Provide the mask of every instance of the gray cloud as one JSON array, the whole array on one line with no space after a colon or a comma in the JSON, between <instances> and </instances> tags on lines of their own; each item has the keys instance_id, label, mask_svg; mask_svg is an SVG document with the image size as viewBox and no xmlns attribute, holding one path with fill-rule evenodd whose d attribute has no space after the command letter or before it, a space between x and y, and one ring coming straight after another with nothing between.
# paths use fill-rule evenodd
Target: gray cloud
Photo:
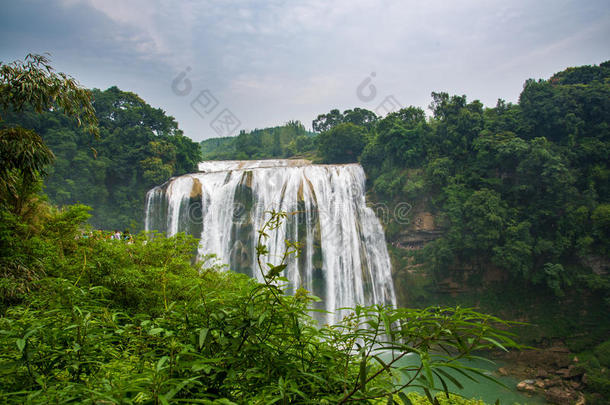
<instances>
[{"instance_id":1,"label":"gray cloud","mask_svg":"<svg viewBox=\"0 0 610 405\"><path fill-rule=\"evenodd\" d=\"M404 105L427 106L431 90L462 94L492 105L498 97L516 102L523 81L530 77L545 77L568 66L597 63L609 59L610 13L606 0L574 1L570 0L512 1L379 1L349 0L325 1L233 0L183 1L56 0L51 2L25 1L5 5L0 20L0 60L7 61L21 59L28 52L51 52L55 67L74 76L86 86L104 88L114 85L138 93L151 104L165 109L178 120L188 136L199 140L216 134L209 127L209 117L201 118L189 106L190 97L178 97L171 90L171 80L187 67L195 91L210 90L224 107L229 108L241 121L244 129L280 124L291 119L299 119L308 127L316 115L334 108L360 107L374 109L384 96L392 94ZM378 90L378 98L367 103L356 98L356 86L372 72L376 73L373 83Z\"/></svg>"}]
</instances>

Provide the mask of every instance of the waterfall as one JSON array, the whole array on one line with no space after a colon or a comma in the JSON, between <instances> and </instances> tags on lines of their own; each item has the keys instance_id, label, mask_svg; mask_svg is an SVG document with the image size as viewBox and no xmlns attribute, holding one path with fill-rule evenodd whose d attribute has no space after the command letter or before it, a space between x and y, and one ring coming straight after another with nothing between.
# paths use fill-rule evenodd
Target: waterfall
<instances>
[{"instance_id":1,"label":"waterfall","mask_svg":"<svg viewBox=\"0 0 610 405\"><path fill-rule=\"evenodd\" d=\"M186 232L200 238L198 257L213 253L232 270L245 273L262 281L262 275L256 265L256 246L257 232L269 217L265 212L273 209L289 213L282 226L270 233L266 243L270 251L263 261L278 264L285 249L285 240L299 242L302 248L298 257L289 259L284 275L290 282L289 289L304 288L322 299L317 307L331 312L320 318L329 323L337 322L344 315L338 308L378 304L395 305L396 301L391 275L391 266L382 227L374 212L365 204L365 177L362 167L357 164L333 165L314 165L305 160L260 160L256 161L219 161L201 162L199 172L174 178L163 185L152 189L147 193L145 229L165 232L170 236L178 232Z\"/></svg>"}]
</instances>

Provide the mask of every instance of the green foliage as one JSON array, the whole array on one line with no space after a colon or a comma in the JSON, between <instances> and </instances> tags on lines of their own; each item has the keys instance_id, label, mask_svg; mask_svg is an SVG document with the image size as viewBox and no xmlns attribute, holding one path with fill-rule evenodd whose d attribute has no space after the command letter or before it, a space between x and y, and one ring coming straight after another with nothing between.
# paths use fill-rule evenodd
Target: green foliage
<instances>
[{"instance_id":1,"label":"green foliage","mask_svg":"<svg viewBox=\"0 0 610 405\"><path fill-rule=\"evenodd\" d=\"M435 405L435 404L444 405L485 405L483 401L478 400L474 399L467 399L454 394L449 394L449 396L440 393L435 396L435 400L434 404L424 395L420 395L416 393L409 393L407 396L412 405ZM399 401L394 401L399 403Z\"/></svg>"},{"instance_id":2,"label":"green foliage","mask_svg":"<svg viewBox=\"0 0 610 405\"><path fill-rule=\"evenodd\" d=\"M379 118L376 114L368 110L359 108L355 108L352 110L345 110L342 114L338 109L334 109L326 114L320 114L312 123L313 130L318 133L329 131L339 124L345 123L349 123L369 129L373 127Z\"/></svg>"},{"instance_id":3,"label":"green foliage","mask_svg":"<svg viewBox=\"0 0 610 405\"><path fill-rule=\"evenodd\" d=\"M345 163L356 162L363 150L366 144L366 135L365 130L361 127L351 123L342 123L335 126L331 129L318 135L318 150L321 157L325 163Z\"/></svg>"},{"instance_id":4,"label":"green foliage","mask_svg":"<svg viewBox=\"0 0 610 405\"><path fill-rule=\"evenodd\" d=\"M4 303L0 320L0 343L4 349L0 357L0 397L3 403L180 403L329 403L366 402L394 395L407 386L422 386L429 392L447 390L445 381L438 388L433 381L455 380L443 371L454 369L479 379L487 376L456 361L484 348L514 346L509 334L493 325L508 326L499 319L462 308L397 309L378 307L358 307L338 325L317 327L309 314L309 305L315 298L302 289L293 296L285 296L281 270L296 248L289 243L280 265L267 267L260 263L266 281L262 285L242 275L191 262L195 239L182 235L170 238L159 235L139 236L129 241L111 240L102 232L80 234L79 228L87 216L87 208L78 206L54 212L36 233L23 242L28 245L37 240L40 248L33 252L34 259L42 261L47 275L35 281L20 302ZM274 212L260 232L258 256L265 255L265 231L279 225L286 214ZM413 365L400 365L400 359L410 354L420 360Z\"/></svg>"},{"instance_id":5,"label":"green foliage","mask_svg":"<svg viewBox=\"0 0 610 405\"><path fill-rule=\"evenodd\" d=\"M605 342L599 345L595 348L594 352L601 365L605 367L610 367L610 341L605 341Z\"/></svg>"},{"instance_id":6,"label":"green foliage","mask_svg":"<svg viewBox=\"0 0 610 405\"><path fill-rule=\"evenodd\" d=\"M87 131L98 135L97 121L93 111L90 92L80 87L74 79L63 73L55 73L45 56L28 54L24 61L18 61L8 64L0 63L0 106L2 110L0 133L0 208L9 210L14 215L27 217L39 190L39 178L46 174L45 170L55 157L36 132L15 125L7 127L3 120L5 114L9 113L20 112L26 109L33 109L38 113L59 107L63 114L76 118L79 125L82 119L87 125Z\"/></svg>"},{"instance_id":7,"label":"green foliage","mask_svg":"<svg viewBox=\"0 0 610 405\"><path fill-rule=\"evenodd\" d=\"M314 134L307 131L299 121L291 121L283 126L263 129L256 129L249 132L241 131L237 137L216 138L206 139L200 143L204 160L215 160L284 158L294 156L305 156L309 154L315 149Z\"/></svg>"},{"instance_id":8,"label":"green foliage","mask_svg":"<svg viewBox=\"0 0 610 405\"><path fill-rule=\"evenodd\" d=\"M509 280L531 286L542 286L561 298L570 288L593 288L596 294L604 294L608 274L595 274L583 264L585 258L598 255L607 263L610 240L608 214L610 174L609 161L610 84L607 64L569 69L554 76L548 81L527 81L517 106L500 100L494 108L484 108L479 101L468 102L465 96L451 96L446 93L432 93L432 118L427 120L420 109L409 107L378 120L360 157L373 193L380 203L391 205L401 202L422 206L435 214L436 222L445 232L441 239L427 245L420 259L442 279L466 267L482 275L492 266L501 269ZM580 283L584 279L597 281Z\"/></svg>"},{"instance_id":9,"label":"green foliage","mask_svg":"<svg viewBox=\"0 0 610 405\"><path fill-rule=\"evenodd\" d=\"M28 54L23 61L17 61L7 64L0 62L0 106L6 111L21 111L28 108L32 108L38 113L42 113L56 106L60 108L64 114L76 118L79 124L84 121L88 131L97 135L97 122L91 102L91 95L89 91L80 87L77 81L64 73L55 73L47 56Z\"/></svg>"},{"instance_id":10,"label":"green foliage","mask_svg":"<svg viewBox=\"0 0 610 405\"><path fill-rule=\"evenodd\" d=\"M173 118L168 116L160 109L152 108L135 94L121 91L114 86L105 91L95 89L91 92L99 127L100 139L92 140L72 121L67 119L59 111L49 111L39 114L27 108L20 114L11 113L6 115L7 124L18 123L34 129L41 134L46 144L56 157L54 166L48 169L49 174L45 181L46 191L52 203L63 205L81 202L94 208L90 223L96 227L110 229L142 229L144 198L149 189L166 181L173 176L195 171L200 158L199 146L184 135Z\"/></svg>"}]
</instances>

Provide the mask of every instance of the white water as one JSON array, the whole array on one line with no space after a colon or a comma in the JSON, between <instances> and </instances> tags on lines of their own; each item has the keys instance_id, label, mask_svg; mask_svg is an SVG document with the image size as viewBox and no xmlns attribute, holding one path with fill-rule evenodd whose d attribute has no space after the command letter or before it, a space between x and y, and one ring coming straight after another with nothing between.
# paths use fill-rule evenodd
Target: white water
<instances>
[{"instance_id":1,"label":"white water","mask_svg":"<svg viewBox=\"0 0 610 405\"><path fill-rule=\"evenodd\" d=\"M165 184L148 191L146 206L146 231L157 229L171 235L183 231L194 233L200 239L199 256L214 253L232 269L263 279L256 265L256 234L270 216L264 213L272 209L292 213L277 230L269 233L270 237L266 242L271 254L262 261L278 264L285 249L285 240L299 242L303 245L299 257L289 259L284 275L290 280L291 290L302 287L323 299L320 308L333 312L322 319L330 323L338 321L343 314L337 308L377 304L396 305L391 274L391 266L381 225L373 212L365 203L365 177L362 169L358 164L340 165L313 165L304 160L264 160L248 161L203 162L198 166L201 172L174 178Z\"/></svg>"}]
</instances>

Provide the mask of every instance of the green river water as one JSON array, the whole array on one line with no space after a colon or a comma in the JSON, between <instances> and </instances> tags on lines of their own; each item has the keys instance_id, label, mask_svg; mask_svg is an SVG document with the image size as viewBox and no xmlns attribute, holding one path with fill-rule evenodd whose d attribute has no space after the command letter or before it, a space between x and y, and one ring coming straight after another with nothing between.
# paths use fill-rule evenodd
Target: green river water
<instances>
[{"instance_id":1,"label":"green river water","mask_svg":"<svg viewBox=\"0 0 610 405\"><path fill-rule=\"evenodd\" d=\"M483 400L487 404L494 404L498 399L502 405L511 405L515 404L528 405L548 404L542 396L530 396L524 393L517 391L515 387L519 381L511 377L499 377L492 372L505 365L501 362L496 362L492 363L482 360L465 360L461 363L467 366L484 370L486 375L493 376L507 387L507 388L476 375L472 376L479 382L473 382L462 375L448 368L444 369L446 371L457 379L465 387L461 390L445 378L449 391L453 392L467 398L474 398ZM399 366L403 366L412 365L417 366L420 364L418 355L413 354L407 356L399 361ZM423 395L423 390L416 388L409 388L404 391L409 392L415 391ZM437 388L442 389L442 386L439 381L435 379ZM385 358L389 359L391 355L387 354Z\"/></svg>"}]
</instances>

